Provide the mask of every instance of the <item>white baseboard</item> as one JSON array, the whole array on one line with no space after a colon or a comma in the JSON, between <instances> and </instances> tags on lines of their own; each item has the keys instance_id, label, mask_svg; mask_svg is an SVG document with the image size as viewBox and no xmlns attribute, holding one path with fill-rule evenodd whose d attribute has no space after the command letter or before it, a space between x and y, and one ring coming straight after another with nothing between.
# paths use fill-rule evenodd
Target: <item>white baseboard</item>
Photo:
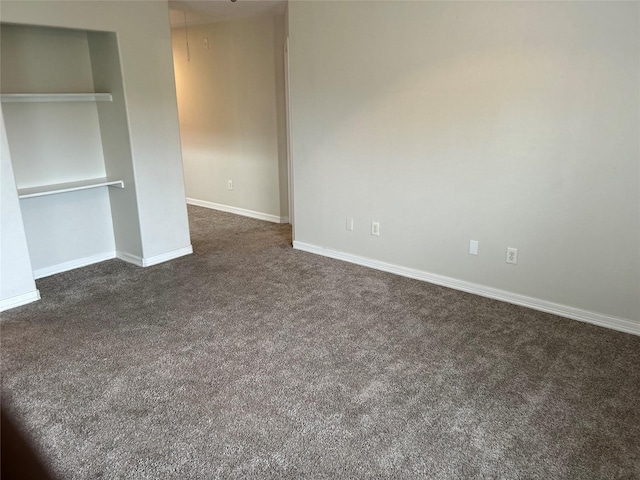
<instances>
[{"instance_id":1,"label":"white baseboard","mask_svg":"<svg viewBox=\"0 0 640 480\"><path fill-rule=\"evenodd\" d=\"M174 250L158 255L150 257L145 257L143 260L143 267L147 267L162 263L173 259L188 255L193 253L193 249L191 245L178 249Z\"/></svg>"},{"instance_id":2,"label":"white baseboard","mask_svg":"<svg viewBox=\"0 0 640 480\"><path fill-rule=\"evenodd\" d=\"M270 214L250 210L216 203L191 198L187 198L187 203L193 205L231 213L274 223L289 223L289 217L282 217Z\"/></svg>"},{"instance_id":3,"label":"white baseboard","mask_svg":"<svg viewBox=\"0 0 640 480\"><path fill-rule=\"evenodd\" d=\"M139 267L143 267L144 266L144 262L142 257L130 254L125 252L117 251L116 254L116 258L135 265Z\"/></svg>"},{"instance_id":4,"label":"white baseboard","mask_svg":"<svg viewBox=\"0 0 640 480\"><path fill-rule=\"evenodd\" d=\"M302 242L294 241L292 245L295 249L356 264L406 277L431 283L533 309L623 332L640 335L640 324L626 319L606 315L576 308L478 284L383 262Z\"/></svg>"},{"instance_id":5,"label":"white baseboard","mask_svg":"<svg viewBox=\"0 0 640 480\"><path fill-rule=\"evenodd\" d=\"M19 295L5 299L0 300L0 312L7 310L39 300L41 297L38 289L34 289L36 290Z\"/></svg>"},{"instance_id":6,"label":"white baseboard","mask_svg":"<svg viewBox=\"0 0 640 480\"><path fill-rule=\"evenodd\" d=\"M38 279L96 263L115 258L118 258L141 267L146 267L154 265L186 255L193 253L191 244L189 246L151 257L147 257L143 258L123 252L110 251L88 257L78 259L63 263L40 269L34 270L34 278Z\"/></svg>"},{"instance_id":7,"label":"white baseboard","mask_svg":"<svg viewBox=\"0 0 640 480\"><path fill-rule=\"evenodd\" d=\"M124 252L117 251L116 257L122 260L140 267L147 267L155 265L180 257L187 255L192 254L193 250L191 245L158 255L150 257L140 257Z\"/></svg>"},{"instance_id":8,"label":"white baseboard","mask_svg":"<svg viewBox=\"0 0 640 480\"><path fill-rule=\"evenodd\" d=\"M35 270L33 273L35 279L41 278L71 270L114 258L116 257L116 251L108 251L102 253L66 262Z\"/></svg>"}]
</instances>

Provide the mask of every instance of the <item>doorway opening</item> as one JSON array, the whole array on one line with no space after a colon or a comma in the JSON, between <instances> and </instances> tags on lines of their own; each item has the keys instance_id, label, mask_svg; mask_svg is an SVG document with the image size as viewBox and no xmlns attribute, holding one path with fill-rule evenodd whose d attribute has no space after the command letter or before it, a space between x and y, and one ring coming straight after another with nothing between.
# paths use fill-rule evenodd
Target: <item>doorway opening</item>
<instances>
[{"instance_id":1,"label":"doorway opening","mask_svg":"<svg viewBox=\"0 0 640 480\"><path fill-rule=\"evenodd\" d=\"M271 2L173 2L171 13L172 42L187 203L278 223L292 223L291 171L288 126L288 94L285 1Z\"/></svg>"}]
</instances>

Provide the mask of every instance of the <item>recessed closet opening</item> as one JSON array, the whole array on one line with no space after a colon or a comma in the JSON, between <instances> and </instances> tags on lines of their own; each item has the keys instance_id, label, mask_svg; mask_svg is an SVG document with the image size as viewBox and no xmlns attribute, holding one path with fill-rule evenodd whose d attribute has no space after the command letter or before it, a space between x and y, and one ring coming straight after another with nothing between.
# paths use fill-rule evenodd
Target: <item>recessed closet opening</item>
<instances>
[{"instance_id":1,"label":"recessed closet opening","mask_svg":"<svg viewBox=\"0 0 640 480\"><path fill-rule=\"evenodd\" d=\"M128 126L116 33L10 24L1 24L1 72L2 106L11 157L31 262L35 279L122 255L142 255L142 250Z\"/></svg>"}]
</instances>

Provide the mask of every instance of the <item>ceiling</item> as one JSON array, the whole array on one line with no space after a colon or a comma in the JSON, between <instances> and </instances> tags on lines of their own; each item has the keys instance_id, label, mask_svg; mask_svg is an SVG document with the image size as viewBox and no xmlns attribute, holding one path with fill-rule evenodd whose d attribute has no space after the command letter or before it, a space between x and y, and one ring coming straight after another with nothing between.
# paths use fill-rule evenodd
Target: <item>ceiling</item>
<instances>
[{"instance_id":1,"label":"ceiling","mask_svg":"<svg viewBox=\"0 0 640 480\"><path fill-rule=\"evenodd\" d=\"M185 24L185 14L186 16L186 23L190 25L195 24L229 20L254 16L265 14L281 14L285 11L287 0L238 0L235 2L228 0L169 0L170 14L171 27L182 26Z\"/></svg>"}]
</instances>

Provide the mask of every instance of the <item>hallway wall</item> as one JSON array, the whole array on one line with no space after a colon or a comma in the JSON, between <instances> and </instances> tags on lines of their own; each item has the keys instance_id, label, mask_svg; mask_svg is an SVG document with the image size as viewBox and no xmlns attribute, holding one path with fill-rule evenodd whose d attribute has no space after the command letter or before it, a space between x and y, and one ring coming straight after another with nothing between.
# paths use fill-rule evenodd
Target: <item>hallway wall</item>
<instances>
[{"instance_id":1,"label":"hallway wall","mask_svg":"<svg viewBox=\"0 0 640 480\"><path fill-rule=\"evenodd\" d=\"M285 28L283 15L265 15L252 18L190 26L172 29L174 61L187 196L192 203L279 222L288 222L286 135L284 96L284 58ZM228 181L233 181L233 190L229 189Z\"/></svg>"}]
</instances>

